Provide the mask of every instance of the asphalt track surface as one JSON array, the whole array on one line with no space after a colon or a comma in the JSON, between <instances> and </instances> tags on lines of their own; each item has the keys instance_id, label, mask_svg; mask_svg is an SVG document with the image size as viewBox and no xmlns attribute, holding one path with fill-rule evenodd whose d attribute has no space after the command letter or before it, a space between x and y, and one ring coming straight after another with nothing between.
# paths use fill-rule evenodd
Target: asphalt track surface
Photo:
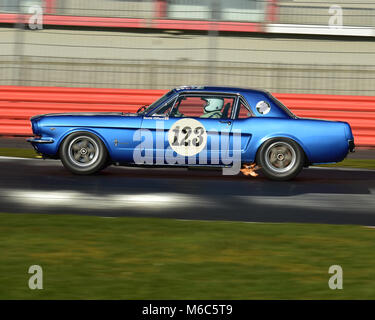
<instances>
[{"instance_id":1,"label":"asphalt track surface","mask_svg":"<svg viewBox=\"0 0 375 320\"><path fill-rule=\"evenodd\" d=\"M354 224L375 226L375 170L335 169L305 169L295 180L287 182L270 181L263 177L249 178L241 175L233 176L223 176L221 171L154 168L128 168L111 166L99 174L90 176L76 176L65 170L60 161L50 160L6 158L0 156L0 212L97 215L107 217L133 216L138 217L156 217L182 219L244 221L251 222L294 222L344 224Z\"/></svg>"}]
</instances>

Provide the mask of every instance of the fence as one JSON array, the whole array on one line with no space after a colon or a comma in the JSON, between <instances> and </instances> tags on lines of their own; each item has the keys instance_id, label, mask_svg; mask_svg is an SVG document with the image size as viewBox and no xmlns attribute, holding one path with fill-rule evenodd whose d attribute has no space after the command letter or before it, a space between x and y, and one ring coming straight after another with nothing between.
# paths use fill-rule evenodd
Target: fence
<instances>
[{"instance_id":1,"label":"fence","mask_svg":"<svg viewBox=\"0 0 375 320\"><path fill-rule=\"evenodd\" d=\"M111 111L134 112L142 105L147 105L154 101L166 91L162 90L112 89L73 88L0 86L0 135L26 136L32 134L29 119L33 115L53 112L104 111ZM275 96L288 106L296 115L303 117L312 117L325 119L346 121L350 123L352 127L356 145L375 147L375 97L355 96L314 95L302 94L275 94Z\"/></svg>"},{"instance_id":2,"label":"fence","mask_svg":"<svg viewBox=\"0 0 375 320\"><path fill-rule=\"evenodd\" d=\"M210 61L169 61L153 59L138 60L116 59L90 59L23 56L21 62L12 56L1 56L0 61L0 85L66 86L73 87L124 88L159 89L168 89L178 85L195 84L210 84L232 86L240 86L261 88L275 92L303 93L375 95L375 66L345 65L258 63L234 62L216 61L213 70ZM209 81L207 75L212 75Z\"/></svg>"},{"instance_id":3,"label":"fence","mask_svg":"<svg viewBox=\"0 0 375 320\"><path fill-rule=\"evenodd\" d=\"M224 35L164 33L64 30L55 30L49 29L37 31L2 28L0 32L0 85L64 86L75 87L162 89L168 89L177 85L200 84L239 86L262 88L273 92L360 95L375 96L375 42L371 40L348 39L334 42L322 39L290 38L276 38L271 40L266 37L239 37L235 35Z\"/></svg>"}]
</instances>

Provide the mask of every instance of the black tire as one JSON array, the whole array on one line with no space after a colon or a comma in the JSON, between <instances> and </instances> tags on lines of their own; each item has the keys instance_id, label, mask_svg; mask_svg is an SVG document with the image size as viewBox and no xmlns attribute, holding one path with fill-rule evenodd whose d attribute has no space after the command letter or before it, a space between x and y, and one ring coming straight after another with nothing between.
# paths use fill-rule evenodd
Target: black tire
<instances>
[{"instance_id":1,"label":"black tire","mask_svg":"<svg viewBox=\"0 0 375 320\"><path fill-rule=\"evenodd\" d=\"M273 180L284 181L293 179L299 174L303 167L305 160L304 152L296 142L290 139L284 138L275 138L269 140L262 144L257 153L256 162L261 168L262 171L266 177Z\"/></svg>"},{"instance_id":2,"label":"black tire","mask_svg":"<svg viewBox=\"0 0 375 320\"><path fill-rule=\"evenodd\" d=\"M108 153L106 148L102 141L96 135L89 132L75 132L66 137L61 145L59 152L60 158L65 168L75 174L82 175L87 175L95 173L105 168L108 161Z\"/></svg>"},{"instance_id":3,"label":"black tire","mask_svg":"<svg viewBox=\"0 0 375 320\"><path fill-rule=\"evenodd\" d=\"M100 171L105 169L113 164L112 160L111 159L108 155L108 151L107 153L107 159L101 168Z\"/></svg>"}]
</instances>

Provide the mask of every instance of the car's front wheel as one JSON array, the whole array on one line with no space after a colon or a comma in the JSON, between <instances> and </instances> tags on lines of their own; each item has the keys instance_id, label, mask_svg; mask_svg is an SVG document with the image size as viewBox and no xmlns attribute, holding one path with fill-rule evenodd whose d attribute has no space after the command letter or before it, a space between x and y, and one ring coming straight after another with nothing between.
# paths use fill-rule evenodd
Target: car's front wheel
<instances>
[{"instance_id":1,"label":"car's front wheel","mask_svg":"<svg viewBox=\"0 0 375 320\"><path fill-rule=\"evenodd\" d=\"M299 174L303 167L304 161L304 154L300 146L295 141L284 138L276 138L265 142L260 148L257 154L256 162L262 169L262 171L267 178L280 181L293 179L295 177Z\"/></svg>"},{"instance_id":2,"label":"car's front wheel","mask_svg":"<svg viewBox=\"0 0 375 320\"><path fill-rule=\"evenodd\" d=\"M94 134L87 132L77 132L69 135L63 142L60 148L60 158L65 168L76 174L84 175L96 173L105 167L108 158L108 154L106 148L101 140Z\"/></svg>"}]
</instances>

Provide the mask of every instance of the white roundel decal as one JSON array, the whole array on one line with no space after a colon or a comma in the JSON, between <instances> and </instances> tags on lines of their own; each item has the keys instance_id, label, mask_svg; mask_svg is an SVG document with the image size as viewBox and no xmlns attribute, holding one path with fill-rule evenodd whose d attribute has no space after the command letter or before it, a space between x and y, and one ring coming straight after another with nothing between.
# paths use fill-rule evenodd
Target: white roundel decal
<instances>
[{"instance_id":1,"label":"white roundel decal","mask_svg":"<svg viewBox=\"0 0 375 320\"><path fill-rule=\"evenodd\" d=\"M267 102L263 101L259 101L256 106L256 110L261 114L264 115L268 113L269 113L269 112L271 108L269 104Z\"/></svg>"},{"instance_id":2,"label":"white roundel decal","mask_svg":"<svg viewBox=\"0 0 375 320\"><path fill-rule=\"evenodd\" d=\"M191 156L195 155L204 149L206 145L207 141L207 133L202 123L194 119L185 118L175 122L168 132L168 140L171 147L175 152L181 155L186 156Z\"/></svg>"}]
</instances>

